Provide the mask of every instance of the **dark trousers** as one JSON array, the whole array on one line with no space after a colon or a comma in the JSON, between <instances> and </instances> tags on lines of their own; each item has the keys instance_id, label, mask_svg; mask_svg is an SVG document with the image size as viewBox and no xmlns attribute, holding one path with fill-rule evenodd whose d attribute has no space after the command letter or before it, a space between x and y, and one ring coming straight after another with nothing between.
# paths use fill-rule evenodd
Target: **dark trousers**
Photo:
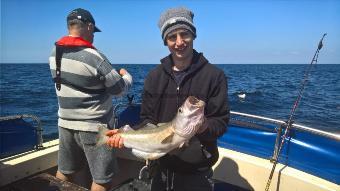
<instances>
[{"instance_id":1,"label":"dark trousers","mask_svg":"<svg viewBox=\"0 0 340 191\"><path fill-rule=\"evenodd\" d=\"M168 170L159 170L159 171L155 173L155 175L152 180L151 185L151 191L211 191L213 190L212 185L210 181L210 179L212 176L212 169L209 168L209 169L190 174L185 174L175 173Z\"/></svg>"}]
</instances>

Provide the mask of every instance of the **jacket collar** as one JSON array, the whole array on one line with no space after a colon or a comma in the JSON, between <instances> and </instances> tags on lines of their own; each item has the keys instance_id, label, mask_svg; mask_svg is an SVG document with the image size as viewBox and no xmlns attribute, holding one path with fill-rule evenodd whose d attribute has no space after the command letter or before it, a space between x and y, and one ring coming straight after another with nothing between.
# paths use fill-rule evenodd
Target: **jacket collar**
<instances>
[{"instance_id":1,"label":"jacket collar","mask_svg":"<svg viewBox=\"0 0 340 191\"><path fill-rule=\"evenodd\" d=\"M193 56L192 61L189 67L188 72L188 73L192 73L198 70L207 63L208 63L208 61L203 55L203 53L198 53L194 48L193 52ZM174 63L173 62L171 55L170 53L169 55L160 60L161 61L161 65L166 72L171 75L173 70L172 68Z\"/></svg>"},{"instance_id":2,"label":"jacket collar","mask_svg":"<svg viewBox=\"0 0 340 191\"><path fill-rule=\"evenodd\" d=\"M65 36L64 36L55 43L56 45L68 47L86 47L95 49L95 48L92 44L81 37Z\"/></svg>"}]
</instances>

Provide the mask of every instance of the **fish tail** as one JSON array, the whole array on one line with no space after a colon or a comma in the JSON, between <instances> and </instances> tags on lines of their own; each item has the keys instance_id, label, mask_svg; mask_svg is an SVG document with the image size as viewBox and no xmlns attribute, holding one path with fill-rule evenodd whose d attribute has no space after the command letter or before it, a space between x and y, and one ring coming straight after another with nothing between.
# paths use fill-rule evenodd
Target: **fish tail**
<instances>
[{"instance_id":1,"label":"fish tail","mask_svg":"<svg viewBox=\"0 0 340 191\"><path fill-rule=\"evenodd\" d=\"M109 137L106 134L106 133L109 129L106 127L107 126L102 124L98 126L98 130L97 139L96 146L100 146L104 144L106 144L107 141Z\"/></svg>"}]
</instances>

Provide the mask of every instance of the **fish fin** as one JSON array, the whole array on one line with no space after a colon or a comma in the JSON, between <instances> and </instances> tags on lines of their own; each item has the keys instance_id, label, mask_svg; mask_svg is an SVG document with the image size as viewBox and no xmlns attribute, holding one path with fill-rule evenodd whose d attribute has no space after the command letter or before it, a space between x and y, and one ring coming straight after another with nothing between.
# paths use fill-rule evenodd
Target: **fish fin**
<instances>
[{"instance_id":1,"label":"fish fin","mask_svg":"<svg viewBox=\"0 0 340 191\"><path fill-rule=\"evenodd\" d=\"M182 148L184 145L185 147L189 146L189 141L187 141L189 140L185 141L179 145L179 148Z\"/></svg>"},{"instance_id":2,"label":"fish fin","mask_svg":"<svg viewBox=\"0 0 340 191\"><path fill-rule=\"evenodd\" d=\"M167 135L167 136L162 139L161 143L164 144L172 142L173 136L174 138L174 133L173 132Z\"/></svg>"},{"instance_id":3,"label":"fish fin","mask_svg":"<svg viewBox=\"0 0 340 191\"><path fill-rule=\"evenodd\" d=\"M129 131L133 131L135 130L128 125L126 125L118 129L118 133L120 133Z\"/></svg>"},{"instance_id":4,"label":"fish fin","mask_svg":"<svg viewBox=\"0 0 340 191\"><path fill-rule=\"evenodd\" d=\"M184 142L180 144L179 147L180 148L182 148L185 144L187 142Z\"/></svg>"},{"instance_id":5,"label":"fish fin","mask_svg":"<svg viewBox=\"0 0 340 191\"><path fill-rule=\"evenodd\" d=\"M132 149L132 152L136 157L141 158L145 160L154 160L159 158L165 155L167 153L152 153L141 151L136 149Z\"/></svg>"},{"instance_id":6,"label":"fish fin","mask_svg":"<svg viewBox=\"0 0 340 191\"><path fill-rule=\"evenodd\" d=\"M158 127L158 126L151 123L147 123L142 129L154 129Z\"/></svg>"},{"instance_id":7,"label":"fish fin","mask_svg":"<svg viewBox=\"0 0 340 191\"><path fill-rule=\"evenodd\" d=\"M108 139L108 135L107 137L106 133L109 129L108 130L107 125L101 124L99 125L98 126L98 132L97 137L96 146L100 146L106 143Z\"/></svg>"},{"instance_id":8,"label":"fish fin","mask_svg":"<svg viewBox=\"0 0 340 191\"><path fill-rule=\"evenodd\" d=\"M181 148L185 146L186 147L190 146L189 145L189 140L188 140L184 141L184 142L180 144L178 148Z\"/></svg>"},{"instance_id":9,"label":"fish fin","mask_svg":"<svg viewBox=\"0 0 340 191\"><path fill-rule=\"evenodd\" d=\"M161 126L169 124L167 123L158 123L157 125L158 127Z\"/></svg>"}]
</instances>

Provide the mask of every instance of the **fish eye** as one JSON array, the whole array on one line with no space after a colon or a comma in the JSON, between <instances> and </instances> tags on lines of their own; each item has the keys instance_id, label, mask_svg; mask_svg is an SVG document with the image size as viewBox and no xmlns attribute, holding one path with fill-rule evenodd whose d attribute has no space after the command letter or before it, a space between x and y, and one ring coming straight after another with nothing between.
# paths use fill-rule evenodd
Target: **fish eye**
<instances>
[{"instance_id":1,"label":"fish eye","mask_svg":"<svg viewBox=\"0 0 340 191\"><path fill-rule=\"evenodd\" d=\"M181 107L180 109L179 107L178 112L183 113L183 109Z\"/></svg>"}]
</instances>

